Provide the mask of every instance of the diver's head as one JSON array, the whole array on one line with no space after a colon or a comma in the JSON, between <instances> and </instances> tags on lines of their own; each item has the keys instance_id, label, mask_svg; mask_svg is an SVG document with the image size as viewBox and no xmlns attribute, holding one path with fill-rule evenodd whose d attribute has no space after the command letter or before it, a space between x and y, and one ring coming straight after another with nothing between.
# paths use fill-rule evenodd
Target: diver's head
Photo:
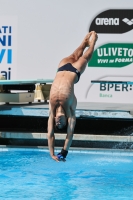
<instances>
[{"instance_id":1,"label":"diver's head","mask_svg":"<svg viewBox=\"0 0 133 200\"><path fill-rule=\"evenodd\" d=\"M65 115L63 114L58 114L57 116L56 114L55 121L55 125L56 129L62 129L66 127L67 123L67 119Z\"/></svg>"},{"instance_id":2,"label":"diver's head","mask_svg":"<svg viewBox=\"0 0 133 200\"><path fill-rule=\"evenodd\" d=\"M67 118L65 114L65 111L61 105L60 105L56 108L55 121L55 129L57 130L61 130L66 128L67 122Z\"/></svg>"}]
</instances>

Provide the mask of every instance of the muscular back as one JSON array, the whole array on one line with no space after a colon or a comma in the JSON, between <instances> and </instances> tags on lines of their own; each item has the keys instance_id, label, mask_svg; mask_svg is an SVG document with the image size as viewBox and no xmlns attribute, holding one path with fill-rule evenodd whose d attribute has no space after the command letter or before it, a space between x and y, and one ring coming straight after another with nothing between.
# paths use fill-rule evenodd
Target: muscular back
<instances>
[{"instance_id":1,"label":"muscular back","mask_svg":"<svg viewBox=\"0 0 133 200\"><path fill-rule=\"evenodd\" d=\"M75 73L67 71L62 71L57 73L54 81L51 88L50 95L50 101L51 107L57 107L55 106L61 105L65 110L72 105L75 96L74 95L74 83L77 78L77 75Z\"/></svg>"}]
</instances>

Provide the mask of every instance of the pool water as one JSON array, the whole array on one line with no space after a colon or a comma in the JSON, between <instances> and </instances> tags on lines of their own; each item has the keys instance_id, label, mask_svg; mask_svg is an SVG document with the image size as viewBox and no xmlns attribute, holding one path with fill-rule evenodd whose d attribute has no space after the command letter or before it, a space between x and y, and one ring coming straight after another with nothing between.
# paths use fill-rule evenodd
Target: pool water
<instances>
[{"instance_id":1,"label":"pool water","mask_svg":"<svg viewBox=\"0 0 133 200\"><path fill-rule=\"evenodd\" d=\"M0 151L0 199L3 200L7 199L10 200L17 200L15 199L26 200L117 200L133 200L133 154L129 155L111 154L83 153L69 152L66 162L56 162L50 158L49 153L44 151L16 151Z\"/></svg>"}]
</instances>

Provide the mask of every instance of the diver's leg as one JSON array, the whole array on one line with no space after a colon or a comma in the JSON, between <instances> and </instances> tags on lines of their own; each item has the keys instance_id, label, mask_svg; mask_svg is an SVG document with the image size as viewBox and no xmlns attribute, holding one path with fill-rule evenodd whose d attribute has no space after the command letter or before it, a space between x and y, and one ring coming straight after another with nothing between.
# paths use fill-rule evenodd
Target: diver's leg
<instances>
[{"instance_id":1,"label":"diver's leg","mask_svg":"<svg viewBox=\"0 0 133 200\"><path fill-rule=\"evenodd\" d=\"M71 64L82 74L84 71L87 65L87 64L89 61L93 53L96 40L97 40L97 34L93 31L91 35L91 38L89 38L88 43L89 48L84 52L84 54L75 62Z\"/></svg>"},{"instance_id":2,"label":"diver's leg","mask_svg":"<svg viewBox=\"0 0 133 200\"><path fill-rule=\"evenodd\" d=\"M83 56L83 51L84 53L85 48L89 46L89 42L88 42L90 37L92 33L91 31L90 33L88 33L79 47L69 56L61 60L60 64L59 62L59 67L60 67L68 63L71 63L72 64L78 61L80 58L81 57Z\"/></svg>"}]
</instances>

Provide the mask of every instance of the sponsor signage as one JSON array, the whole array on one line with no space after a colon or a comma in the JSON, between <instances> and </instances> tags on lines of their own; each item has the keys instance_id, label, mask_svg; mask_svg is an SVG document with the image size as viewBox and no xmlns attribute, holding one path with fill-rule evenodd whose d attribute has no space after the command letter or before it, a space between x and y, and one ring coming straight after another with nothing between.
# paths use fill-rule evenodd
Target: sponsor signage
<instances>
[{"instance_id":1,"label":"sponsor signage","mask_svg":"<svg viewBox=\"0 0 133 200\"><path fill-rule=\"evenodd\" d=\"M133 63L133 43L110 43L101 46L95 50L91 59L89 63L88 64L89 67L115 67L119 68L124 67L132 63Z\"/></svg>"},{"instance_id":2,"label":"sponsor signage","mask_svg":"<svg viewBox=\"0 0 133 200\"><path fill-rule=\"evenodd\" d=\"M99 36L100 40L100 45L96 47L94 51L91 59L88 63L89 73L88 75L89 79L88 88L86 88L86 92L85 97L89 102L114 103L132 103L133 99L133 84L129 84L122 82L124 81L133 82L133 41L131 36L131 32L133 28L133 9L109 9L111 10L106 10L95 16L97 16L93 19L89 28L89 31L95 31L99 34L104 34L104 38ZM101 81L98 83L91 83L91 80ZM116 42L116 34L120 34L120 40L118 36ZM106 82L108 81L115 81L113 82ZM128 42L126 41L128 36ZM99 40L97 43L98 44ZM115 83L118 82L120 83Z\"/></svg>"},{"instance_id":3,"label":"sponsor signage","mask_svg":"<svg viewBox=\"0 0 133 200\"><path fill-rule=\"evenodd\" d=\"M16 78L17 56L17 22L16 17L11 17L3 16L1 17L0 18L0 74L1 74L6 77L5 78L9 80L12 79Z\"/></svg>"},{"instance_id":4,"label":"sponsor signage","mask_svg":"<svg viewBox=\"0 0 133 200\"><path fill-rule=\"evenodd\" d=\"M133 29L133 9L124 9L126 10L118 9L110 9L112 10L107 10L101 13L94 18L90 26L89 31L93 31L94 30L98 33L109 33L120 34L125 33Z\"/></svg>"},{"instance_id":5,"label":"sponsor signage","mask_svg":"<svg viewBox=\"0 0 133 200\"><path fill-rule=\"evenodd\" d=\"M93 84L89 86L86 92L86 97L89 101L94 102L103 102L124 103L132 103L133 91L133 86L132 84L122 83L124 84L116 83L108 83L103 81L106 80L111 80L115 82L116 80L120 80L119 81L123 79L125 81L131 80L133 77L131 76L126 76L126 74L124 78L124 76L105 76L104 78L100 78L101 83L99 83Z\"/></svg>"}]
</instances>

